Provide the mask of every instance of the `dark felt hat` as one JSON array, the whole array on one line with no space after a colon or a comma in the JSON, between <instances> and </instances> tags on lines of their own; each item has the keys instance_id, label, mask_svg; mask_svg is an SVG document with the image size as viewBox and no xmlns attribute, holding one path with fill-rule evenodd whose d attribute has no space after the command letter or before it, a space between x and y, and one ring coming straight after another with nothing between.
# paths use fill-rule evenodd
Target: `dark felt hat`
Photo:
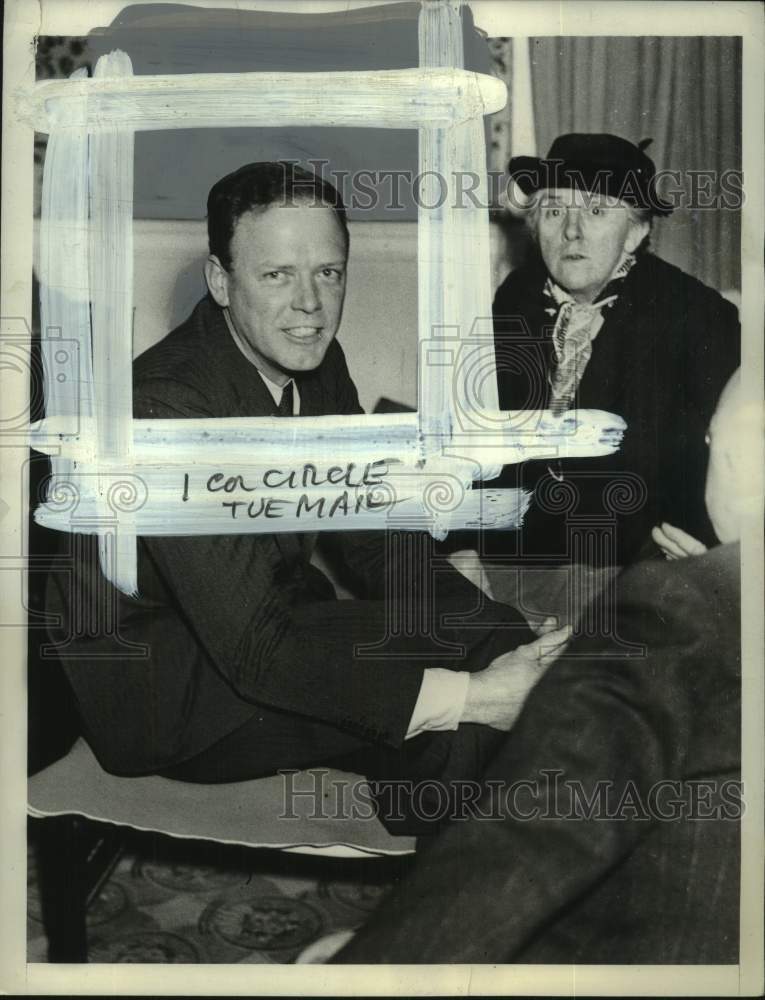
<instances>
[{"instance_id":1,"label":"dark felt hat","mask_svg":"<svg viewBox=\"0 0 765 1000\"><path fill-rule=\"evenodd\" d=\"M512 157L507 170L523 192L528 195L545 188L575 188L589 192L610 195L636 207L650 210L654 215L669 215L673 210L673 205L659 197L655 181L656 170L654 162L643 152L652 140L646 138L636 145L616 135L570 133L555 139L546 158L524 156Z\"/></svg>"}]
</instances>

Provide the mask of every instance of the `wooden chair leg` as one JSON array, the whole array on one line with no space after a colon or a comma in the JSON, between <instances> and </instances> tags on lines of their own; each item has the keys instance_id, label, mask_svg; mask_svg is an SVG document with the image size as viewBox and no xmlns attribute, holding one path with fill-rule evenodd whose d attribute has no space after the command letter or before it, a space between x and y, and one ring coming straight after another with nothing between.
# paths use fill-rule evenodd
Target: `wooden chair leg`
<instances>
[{"instance_id":1,"label":"wooden chair leg","mask_svg":"<svg viewBox=\"0 0 765 1000\"><path fill-rule=\"evenodd\" d=\"M72 816L50 817L39 823L38 861L40 896L43 924L48 940L48 960L57 963L83 963L87 961L86 911L87 903L84 872L78 835L78 819Z\"/></svg>"},{"instance_id":2,"label":"wooden chair leg","mask_svg":"<svg viewBox=\"0 0 765 1000\"><path fill-rule=\"evenodd\" d=\"M93 823L78 816L60 816L39 820L38 859L40 895L43 924L48 940L48 960L53 963L87 963L87 938L86 915L88 905L115 865L121 851L122 835L118 828Z\"/></svg>"}]
</instances>

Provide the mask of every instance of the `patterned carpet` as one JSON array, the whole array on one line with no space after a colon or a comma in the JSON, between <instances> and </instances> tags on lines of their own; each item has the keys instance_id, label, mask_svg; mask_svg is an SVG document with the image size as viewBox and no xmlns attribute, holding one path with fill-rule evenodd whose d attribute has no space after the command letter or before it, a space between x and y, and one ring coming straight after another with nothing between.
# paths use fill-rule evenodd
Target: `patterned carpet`
<instances>
[{"instance_id":1,"label":"patterned carpet","mask_svg":"<svg viewBox=\"0 0 765 1000\"><path fill-rule=\"evenodd\" d=\"M411 861L411 857L354 861L326 859L223 847L130 832L123 855L88 911L89 961L104 963L292 963L307 945L330 932L361 927ZM41 921L34 844L30 844L28 874L28 962L46 962L47 943Z\"/></svg>"}]
</instances>

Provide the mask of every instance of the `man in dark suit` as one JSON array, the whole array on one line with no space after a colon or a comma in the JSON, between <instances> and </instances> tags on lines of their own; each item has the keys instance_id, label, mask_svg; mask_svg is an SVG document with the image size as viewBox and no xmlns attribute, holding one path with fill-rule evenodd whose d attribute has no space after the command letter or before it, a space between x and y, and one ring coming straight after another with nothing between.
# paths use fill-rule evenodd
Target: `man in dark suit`
<instances>
[{"instance_id":1,"label":"man in dark suit","mask_svg":"<svg viewBox=\"0 0 765 1000\"><path fill-rule=\"evenodd\" d=\"M119 774L157 773L193 781L236 781L274 773L277 769L341 761L358 769L373 757L383 772L476 774L485 751L512 722L526 693L550 660L518 614L490 602L444 559L431 573L413 573L410 548L399 546L406 571L399 574L383 533L340 532L337 541L347 569L356 576L362 599L337 602L331 582L309 562L315 538L306 534L233 534L139 538L138 595L127 596L102 577L93 536L77 536L74 573L51 574L48 608L59 624L51 626L93 750L104 768ZM209 256L204 270L210 292L184 324L139 358L134 367L134 415L141 418L204 418L362 413L357 394L336 336L342 313L349 239L344 208L336 190L315 174L279 163L254 163L218 181L208 199ZM357 656L356 647L385 639L393 615L411 601L422 601L431 627L392 637L384 655ZM445 613L471 618L465 625L440 626ZM466 650L463 659L447 658L443 644ZM400 586L389 600L388 573ZM555 636L546 637L545 651L555 645ZM427 554L421 546L415 567Z\"/></svg>"},{"instance_id":2,"label":"man in dark suit","mask_svg":"<svg viewBox=\"0 0 765 1000\"><path fill-rule=\"evenodd\" d=\"M336 960L345 963L506 963L734 963L738 962L740 818L741 813L739 537L743 515L762 512L762 470L752 466L752 455L761 455L765 428L761 404L743 404L738 376L733 376L711 424L707 508L721 545L687 558L644 561L619 579L617 614L621 634L645 650L632 659L612 658L598 638L578 638L532 691L517 723L484 773L484 789L473 818L453 823L419 854L415 870Z\"/></svg>"},{"instance_id":3,"label":"man in dark suit","mask_svg":"<svg viewBox=\"0 0 765 1000\"><path fill-rule=\"evenodd\" d=\"M627 565L639 556L654 526L667 522L708 543L714 538L702 501L705 461L703 436L721 389L739 363L739 328L735 308L715 291L652 254L648 248L652 220L673 210L656 191L654 162L644 153L649 140L636 145L614 135L574 134L557 137L547 158L515 157L508 170L525 199L525 214L538 251L530 262L512 272L496 292L494 315L500 401L504 409L550 408L561 412L570 408L597 408L620 414L628 423L621 449L613 455L581 463L574 459L534 461L505 470L506 485L522 484L535 494L521 533L490 540L492 554L574 560L581 563ZM575 520L589 519L591 547L575 542L570 530Z\"/></svg>"}]
</instances>

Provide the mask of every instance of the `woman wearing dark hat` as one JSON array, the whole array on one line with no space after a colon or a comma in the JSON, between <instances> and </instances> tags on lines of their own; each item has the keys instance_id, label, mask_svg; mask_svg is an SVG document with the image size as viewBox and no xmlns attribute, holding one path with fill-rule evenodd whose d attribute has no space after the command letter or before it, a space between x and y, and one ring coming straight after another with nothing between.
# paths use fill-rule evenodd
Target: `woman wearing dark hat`
<instances>
[{"instance_id":1,"label":"woman wearing dark hat","mask_svg":"<svg viewBox=\"0 0 765 1000\"><path fill-rule=\"evenodd\" d=\"M500 402L502 409L600 409L620 414L628 423L622 446L616 454L598 459L551 459L506 468L503 481L535 491L520 538L495 538L491 553L600 565L624 565L649 551L651 529L666 522L705 542L713 538L702 500L706 464L705 431L721 389L739 362L739 326L735 308L715 291L648 251L652 217L669 215L673 207L657 193L654 162L644 153L650 139L635 145L614 135L572 134L556 138L547 158L517 157L510 160L509 173L526 199L525 214L538 251L531 262L512 272L496 292L494 315Z\"/></svg>"}]
</instances>

